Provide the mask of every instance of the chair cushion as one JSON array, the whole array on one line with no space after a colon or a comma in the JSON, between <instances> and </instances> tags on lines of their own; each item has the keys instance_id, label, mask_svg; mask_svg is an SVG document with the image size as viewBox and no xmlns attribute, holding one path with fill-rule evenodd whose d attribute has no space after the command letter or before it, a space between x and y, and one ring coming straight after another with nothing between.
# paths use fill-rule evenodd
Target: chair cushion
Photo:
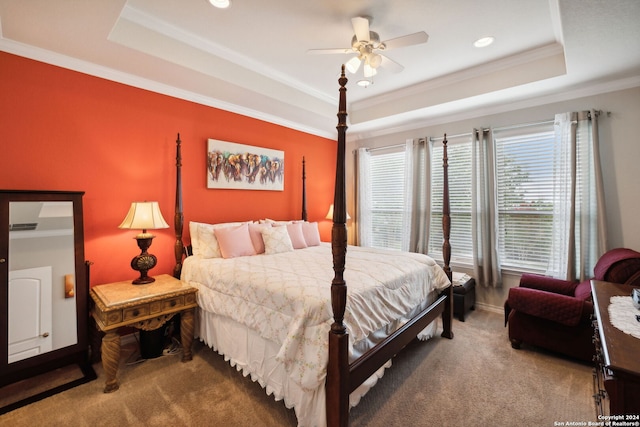
<instances>
[{"instance_id":1,"label":"chair cushion","mask_svg":"<svg viewBox=\"0 0 640 427\"><path fill-rule=\"evenodd\" d=\"M575 297L552 293L539 290L520 287L510 289L507 303L510 308L533 316L549 320L569 326L575 326L579 324L583 316L583 311L587 302L580 300Z\"/></svg>"},{"instance_id":2,"label":"chair cushion","mask_svg":"<svg viewBox=\"0 0 640 427\"><path fill-rule=\"evenodd\" d=\"M581 282L576 288L574 294L576 298L580 300L591 300L592 295L591 292L591 287L590 280L588 280Z\"/></svg>"},{"instance_id":3,"label":"chair cushion","mask_svg":"<svg viewBox=\"0 0 640 427\"><path fill-rule=\"evenodd\" d=\"M526 273L521 275L519 286L529 288L547 291L559 294L573 296L577 282L568 281L540 275L536 274Z\"/></svg>"}]
</instances>

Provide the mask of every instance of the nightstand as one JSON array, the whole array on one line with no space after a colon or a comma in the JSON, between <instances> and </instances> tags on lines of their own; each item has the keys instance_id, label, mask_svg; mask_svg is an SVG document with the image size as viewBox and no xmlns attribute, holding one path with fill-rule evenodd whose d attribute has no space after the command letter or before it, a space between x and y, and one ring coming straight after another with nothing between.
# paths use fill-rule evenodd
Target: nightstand
<instances>
[{"instance_id":1,"label":"nightstand","mask_svg":"<svg viewBox=\"0 0 640 427\"><path fill-rule=\"evenodd\" d=\"M120 336L117 329L126 326L133 327L147 331L154 330L162 326L176 314L181 313L180 329L182 350L182 363L192 359L191 349L194 333L194 310L197 305L196 300L197 289L167 274L154 277L156 282L140 285L133 285L130 280L94 286L89 292L95 303L92 314L98 328L105 333L101 347L103 368L106 376L105 393L116 391L119 387L116 377L120 358Z\"/></svg>"},{"instance_id":2,"label":"nightstand","mask_svg":"<svg viewBox=\"0 0 640 427\"><path fill-rule=\"evenodd\" d=\"M475 308L476 295L475 290L475 279L465 274L453 272L453 296L454 316L457 316L460 321L464 322L466 313L470 310L474 310Z\"/></svg>"}]
</instances>

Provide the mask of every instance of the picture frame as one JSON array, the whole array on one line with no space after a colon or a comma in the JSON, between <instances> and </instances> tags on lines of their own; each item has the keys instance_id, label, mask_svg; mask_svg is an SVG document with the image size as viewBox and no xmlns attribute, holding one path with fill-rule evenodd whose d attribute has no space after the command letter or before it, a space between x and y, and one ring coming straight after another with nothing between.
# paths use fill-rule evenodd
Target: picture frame
<instances>
[{"instance_id":1,"label":"picture frame","mask_svg":"<svg viewBox=\"0 0 640 427\"><path fill-rule=\"evenodd\" d=\"M213 189L264 190L275 191L284 191L285 155L283 151L213 139L207 139L207 188Z\"/></svg>"}]
</instances>

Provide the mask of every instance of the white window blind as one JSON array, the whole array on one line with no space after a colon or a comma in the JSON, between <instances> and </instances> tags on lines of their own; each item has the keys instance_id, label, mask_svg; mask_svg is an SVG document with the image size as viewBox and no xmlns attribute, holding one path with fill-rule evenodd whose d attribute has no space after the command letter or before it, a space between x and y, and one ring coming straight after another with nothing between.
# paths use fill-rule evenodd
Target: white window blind
<instances>
[{"instance_id":1,"label":"white window blind","mask_svg":"<svg viewBox=\"0 0 640 427\"><path fill-rule=\"evenodd\" d=\"M450 233L451 255L451 261L466 264L472 264L471 206L472 199L471 194L472 184L471 177L472 169L471 142L470 137L453 143L449 142L447 147L450 208L451 229ZM429 238L429 254L436 259L442 259L442 249L443 237L442 228L443 194L443 147L441 141L432 145L431 168L431 220Z\"/></svg>"},{"instance_id":2,"label":"white window blind","mask_svg":"<svg viewBox=\"0 0 640 427\"><path fill-rule=\"evenodd\" d=\"M371 190L372 246L377 247L395 249L401 249L402 243L402 230L403 220L404 198L408 197L405 193L404 175L405 163L405 157L404 148L397 148L392 150L375 150L371 152L370 164Z\"/></svg>"},{"instance_id":3,"label":"white window blind","mask_svg":"<svg viewBox=\"0 0 640 427\"><path fill-rule=\"evenodd\" d=\"M496 179L499 235L498 240L500 258L503 268L511 268L521 270L545 271L550 254L552 239L554 134L551 124L545 127L549 130L535 132L524 130L505 132L494 132L496 148Z\"/></svg>"}]
</instances>

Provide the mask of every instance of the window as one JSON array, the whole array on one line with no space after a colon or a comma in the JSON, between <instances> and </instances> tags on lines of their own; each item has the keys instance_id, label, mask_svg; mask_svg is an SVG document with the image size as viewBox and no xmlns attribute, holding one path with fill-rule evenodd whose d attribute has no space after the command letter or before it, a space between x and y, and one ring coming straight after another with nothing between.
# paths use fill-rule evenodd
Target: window
<instances>
[{"instance_id":1,"label":"window","mask_svg":"<svg viewBox=\"0 0 640 427\"><path fill-rule=\"evenodd\" d=\"M395 249L401 249L402 242L403 212L406 198L404 173L405 167L405 152L404 147L397 147L393 149L384 149L372 150L369 163L370 167L371 215L371 246L375 247Z\"/></svg>"},{"instance_id":2,"label":"window","mask_svg":"<svg viewBox=\"0 0 640 427\"><path fill-rule=\"evenodd\" d=\"M496 151L496 180L498 215L498 249L502 267L520 270L545 271L551 252L552 238L553 190L553 169L555 145L553 127L550 123L545 130L524 130L494 133Z\"/></svg>"},{"instance_id":3,"label":"window","mask_svg":"<svg viewBox=\"0 0 640 427\"><path fill-rule=\"evenodd\" d=\"M540 126L494 131L495 181L488 184L495 188L496 212L489 213L497 219L497 241L501 267L518 271L546 272L552 248L553 222L554 160L557 152L552 122ZM369 167L371 184L370 200L372 237L371 246L401 249L403 224L406 193L404 174L406 158L404 148L400 146L392 149L378 149L370 151ZM473 161L471 136L451 138L447 145L451 228L450 239L452 264L471 266L473 262L472 205L472 183ZM418 183L421 195L426 192L430 195L430 211L428 254L437 260L442 260L443 169L442 164L443 145L440 140L431 144L430 167L430 182L424 191L424 183Z\"/></svg>"},{"instance_id":4,"label":"window","mask_svg":"<svg viewBox=\"0 0 640 427\"><path fill-rule=\"evenodd\" d=\"M463 140L449 141L447 147L450 208L451 229L450 238L452 262L464 264L472 264L471 206L472 200L471 194L472 184L471 141L469 136ZM432 144L431 167L431 216L429 238L429 254L438 260L443 260L442 247L443 240L442 225L443 197L443 144L439 141Z\"/></svg>"}]
</instances>

